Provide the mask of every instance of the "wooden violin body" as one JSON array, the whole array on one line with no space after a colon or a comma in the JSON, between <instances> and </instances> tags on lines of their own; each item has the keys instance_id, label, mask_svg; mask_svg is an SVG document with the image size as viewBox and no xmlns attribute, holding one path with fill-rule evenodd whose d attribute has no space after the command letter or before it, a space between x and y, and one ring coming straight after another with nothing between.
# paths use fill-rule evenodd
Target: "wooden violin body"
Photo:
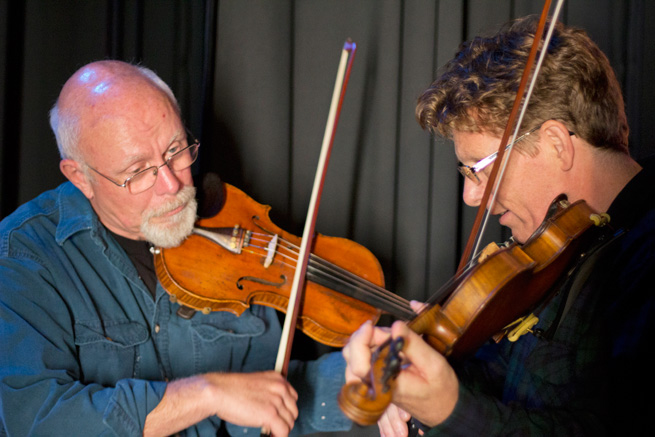
<instances>
[{"instance_id":1,"label":"wooden violin body","mask_svg":"<svg viewBox=\"0 0 655 437\"><path fill-rule=\"evenodd\" d=\"M524 245L513 243L506 247L500 248L462 273L437 293L437 302L430 305L409 322L409 328L422 335L431 346L451 360L461 358L474 352L481 345L519 318L528 314L538 305L551 298L555 285L579 253L594 224L603 225L607 219L596 214L583 200L570 204L561 196L551 205L551 215ZM393 377L388 375L384 381L369 380L363 383L345 385L340 394L339 402L345 414L362 425L370 425L378 420L380 411L384 411L391 397L387 392L393 385Z\"/></svg>"},{"instance_id":2,"label":"wooden violin body","mask_svg":"<svg viewBox=\"0 0 655 437\"><path fill-rule=\"evenodd\" d=\"M239 315L252 304L270 306L282 312L286 310L301 238L290 234L272 223L268 215L270 207L259 204L240 190L228 184L223 184L224 205L216 216L198 221L193 234L180 247L156 250L155 266L160 282L173 299L186 306L203 312L226 311ZM307 275L307 285L297 326L310 337L324 344L339 347L344 345L351 334L366 320L377 321L383 309L406 320L413 315L406 301L397 298L400 303L387 306L383 273L378 261L369 250L354 242L343 238L329 237L318 234L315 239Z\"/></svg>"},{"instance_id":3,"label":"wooden violin body","mask_svg":"<svg viewBox=\"0 0 655 437\"><path fill-rule=\"evenodd\" d=\"M461 275L450 287L454 289L443 302L433 305L410 322L410 326L415 332L426 335L426 341L446 357L460 358L473 352L486 341L503 330L508 325L531 311L544 300L550 297L549 292L578 253L585 234L595 225L591 218L599 216L582 200L570 205L564 197L553 201L551 217L545 220L529 240L521 245L514 243L499 249Z\"/></svg>"}]
</instances>

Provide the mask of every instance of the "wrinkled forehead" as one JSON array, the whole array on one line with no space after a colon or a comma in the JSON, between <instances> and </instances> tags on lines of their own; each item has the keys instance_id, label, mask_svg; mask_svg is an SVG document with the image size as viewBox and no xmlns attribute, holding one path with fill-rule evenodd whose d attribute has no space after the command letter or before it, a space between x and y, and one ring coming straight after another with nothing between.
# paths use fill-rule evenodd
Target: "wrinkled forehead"
<instances>
[{"instance_id":1,"label":"wrinkled forehead","mask_svg":"<svg viewBox=\"0 0 655 437\"><path fill-rule=\"evenodd\" d=\"M60 110L76 119L80 151L85 154L95 149L112 150L115 143L138 144L140 139L152 142L165 141L158 137L176 135L183 127L176 105L172 102L167 94L142 74L130 72L124 73L108 72L102 68L87 67L82 69L70 79L60 97Z\"/></svg>"},{"instance_id":2,"label":"wrinkled forehead","mask_svg":"<svg viewBox=\"0 0 655 437\"><path fill-rule=\"evenodd\" d=\"M111 114L98 119L94 125L85 125L81 131L79 142L79 147L82 158L92 164L102 163L103 168L124 169L136 162L158 160L175 141L184 141L186 137L186 132L180 120L171 108L159 108L151 105L142 109L143 116L136 116L136 110L129 111L131 115Z\"/></svg>"}]
</instances>

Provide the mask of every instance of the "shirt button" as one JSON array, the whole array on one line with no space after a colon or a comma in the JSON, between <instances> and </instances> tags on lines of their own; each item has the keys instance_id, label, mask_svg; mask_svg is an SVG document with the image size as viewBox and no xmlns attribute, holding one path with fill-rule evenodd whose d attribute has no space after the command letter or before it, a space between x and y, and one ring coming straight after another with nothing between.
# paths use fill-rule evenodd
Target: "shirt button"
<instances>
[{"instance_id":1,"label":"shirt button","mask_svg":"<svg viewBox=\"0 0 655 437\"><path fill-rule=\"evenodd\" d=\"M158 324L156 325L155 326L155 333L159 333L160 329L160 325Z\"/></svg>"}]
</instances>

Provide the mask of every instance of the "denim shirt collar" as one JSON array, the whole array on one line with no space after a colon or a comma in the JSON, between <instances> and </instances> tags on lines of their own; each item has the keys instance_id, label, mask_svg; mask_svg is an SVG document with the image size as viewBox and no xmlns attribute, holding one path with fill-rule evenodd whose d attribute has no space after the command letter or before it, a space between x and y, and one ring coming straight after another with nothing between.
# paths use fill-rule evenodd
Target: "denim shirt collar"
<instances>
[{"instance_id":1,"label":"denim shirt collar","mask_svg":"<svg viewBox=\"0 0 655 437\"><path fill-rule=\"evenodd\" d=\"M74 234L80 231L89 230L95 235L105 230L100 231L103 227L100 222L88 199L84 195L81 191L70 182L66 182L59 187L58 192L58 202L60 219L57 228L55 237L57 244L61 245Z\"/></svg>"}]
</instances>

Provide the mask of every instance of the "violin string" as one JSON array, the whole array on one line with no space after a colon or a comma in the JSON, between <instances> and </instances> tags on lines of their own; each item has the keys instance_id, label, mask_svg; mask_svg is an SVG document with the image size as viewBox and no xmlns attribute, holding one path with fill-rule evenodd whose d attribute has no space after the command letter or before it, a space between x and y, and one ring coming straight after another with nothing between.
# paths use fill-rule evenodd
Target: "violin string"
<instances>
[{"instance_id":1,"label":"violin string","mask_svg":"<svg viewBox=\"0 0 655 437\"><path fill-rule=\"evenodd\" d=\"M399 296L360 277L320 257L315 254L312 254L312 258L315 264L319 264L324 268L331 271L336 276L347 277L352 282L357 282L362 286L370 289L377 293L385 295L390 299L403 303L408 306L407 301ZM280 248L288 250L292 255L281 254L293 261L297 260L292 256L297 254L297 246L285 239L281 239L278 241L285 243L286 246L282 245ZM279 249L277 253L281 253Z\"/></svg>"},{"instance_id":2,"label":"violin string","mask_svg":"<svg viewBox=\"0 0 655 437\"><path fill-rule=\"evenodd\" d=\"M320 258L315 255L311 255L308 268L308 272L313 272L318 277L328 278L351 289L355 289L365 295L382 300L389 306L395 308L395 311L389 311L400 318L405 319L413 317L413 312L406 301L390 300L388 296L385 297L381 292L385 290L363 280L355 275L346 271L341 274L337 274L326 272L326 265L322 265ZM278 256L284 260L278 261L285 265L294 268L297 258L278 249ZM251 253L263 257L263 254L250 250ZM291 254L296 254L292 250Z\"/></svg>"},{"instance_id":3,"label":"violin string","mask_svg":"<svg viewBox=\"0 0 655 437\"><path fill-rule=\"evenodd\" d=\"M347 286L355 289L369 296L373 296L384 301L388 304L396 308L403 318L412 317L413 313L407 300L348 271L312 253L310 260L310 266L315 273L323 276ZM278 246L275 252L283 258L292 262L283 262L294 269L298 254L296 245L282 238L278 242ZM246 251L253 248L262 250L263 254L250 250L252 253L260 256L265 257L267 253L267 244L264 246L256 246L251 243L254 241L265 243L269 243L272 238L269 234L252 233L249 245L242 250Z\"/></svg>"},{"instance_id":4,"label":"violin string","mask_svg":"<svg viewBox=\"0 0 655 437\"><path fill-rule=\"evenodd\" d=\"M348 271L312 253L310 257L310 267L315 272L349 287L353 288L369 296L377 297L389 305L396 308L398 318L412 319L415 315L407 300ZM477 256L474 256L467 264L465 269L460 276L453 277L447 282L425 302L425 309L435 303L439 302L451 293L451 287L477 263ZM268 254L267 247L273 237L267 234L253 232L248 246L242 250L265 258ZM282 261L282 264L294 269L298 253L298 246L281 237L278 241L276 252L282 258L291 262ZM255 246L252 241L262 242L265 246ZM261 253L249 249L260 249Z\"/></svg>"},{"instance_id":5,"label":"violin string","mask_svg":"<svg viewBox=\"0 0 655 437\"><path fill-rule=\"evenodd\" d=\"M376 285L320 257L313 255L318 263L322 268L317 269L317 273L321 273L329 277L338 279L345 284L350 284L360 291L367 294L381 299L395 306L401 311L412 315L413 313L407 300L389 291L382 287Z\"/></svg>"},{"instance_id":6,"label":"violin string","mask_svg":"<svg viewBox=\"0 0 655 437\"><path fill-rule=\"evenodd\" d=\"M405 319L412 316L413 314L407 301L394 294L339 267L314 254L311 255L309 268L317 276L335 281L351 289L355 289L365 295L378 299L395 308L394 314ZM296 253L292 247L282 247L283 250L278 251L279 254L293 263L286 263L292 267L296 259Z\"/></svg>"}]
</instances>

